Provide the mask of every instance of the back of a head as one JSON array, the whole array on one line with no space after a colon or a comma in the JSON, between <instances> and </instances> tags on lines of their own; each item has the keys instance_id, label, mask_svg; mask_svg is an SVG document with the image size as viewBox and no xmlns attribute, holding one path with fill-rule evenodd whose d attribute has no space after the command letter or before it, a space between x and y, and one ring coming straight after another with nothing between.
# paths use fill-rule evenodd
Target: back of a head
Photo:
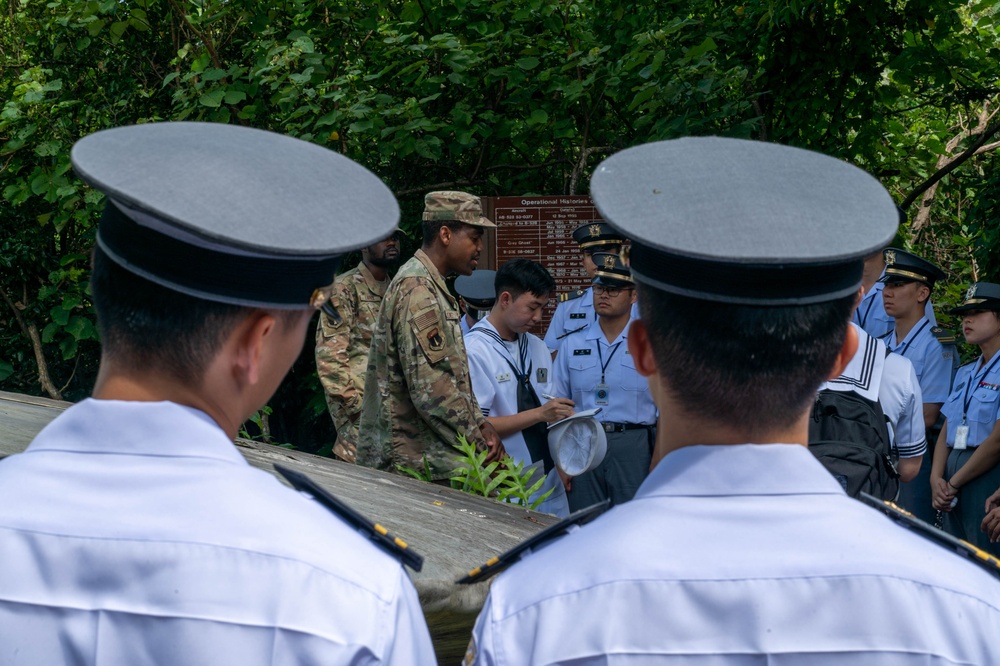
<instances>
[{"instance_id":1,"label":"back of a head","mask_svg":"<svg viewBox=\"0 0 1000 666\"><path fill-rule=\"evenodd\" d=\"M499 298L500 294L506 291L515 299L524 293L530 293L539 297L546 297L555 290L556 284L554 279L546 268L537 262L523 258L514 258L501 265L496 274L494 282L496 298Z\"/></svg>"},{"instance_id":2,"label":"back of a head","mask_svg":"<svg viewBox=\"0 0 1000 666\"><path fill-rule=\"evenodd\" d=\"M741 427L748 437L794 424L829 373L842 346L862 274L863 258L886 244L896 231L897 209L885 189L868 174L841 161L799 149L765 143L710 137L652 143L624 151L602 162L592 180L593 199L606 220L632 240L629 263L638 288L638 300L658 368L674 398L690 413Z\"/></svg>"},{"instance_id":3,"label":"back of a head","mask_svg":"<svg viewBox=\"0 0 1000 666\"><path fill-rule=\"evenodd\" d=\"M374 174L339 154L307 142L266 131L208 123L151 123L100 131L75 143L71 161L80 177L108 197L97 235L92 285L105 354L124 368L165 375L189 384L197 384L215 351L240 318L255 310L268 310L281 324L311 308L324 307L340 256L394 232L400 209L390 191Z\"/></svg>"},{"instance_id":4,"label":"back of a head","mask_svg":"<svg viewBox=\"0 0 1000 666\"><path fill-rule=\"evenodd\" d=\"M127 270L116 263L98 246L94 250L91 278L91 288L104 355L126 366L164 374L189 386L199 386L206 368L225 338L241 317L253 310L247 307L201 299L166 288Z\"/></svg>"},{"instance_id":5,"label":"back of a head","mask_svg":"<svg viewBox=\"0 0 1000 666\"><path fill-rule=\"evenodd\" d=\"M814 399L817 388L825 380L840 350L855 302L853 295L822 303L786 306L755 306L697 300L638 283L639 311L649 333L660 374L669 380L674 398L690 412L708 415L720 421L741 424L749 436L789 426Z\"/></svg>"}]
</instances>

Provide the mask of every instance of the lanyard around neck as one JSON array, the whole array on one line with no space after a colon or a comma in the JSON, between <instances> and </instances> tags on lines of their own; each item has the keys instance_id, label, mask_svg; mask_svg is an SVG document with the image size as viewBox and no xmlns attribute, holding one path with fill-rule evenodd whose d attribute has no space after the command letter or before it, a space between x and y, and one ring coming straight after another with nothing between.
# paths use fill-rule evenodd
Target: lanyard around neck
<instances>
[{"instance_id":1,"label":"lanyard around neck","mask_svg":"<svg viewBox=\"0 0 1000 666\"><path fill-rule=\"evenodd\" d=\"M892 350L895 353L897 353L902 356L905 356L905 352L909 349L910 345L929 324L928 320L924 319L923 322L916 332L909 336L907 341L905 343L901 344L899 348ZM895 331L890 331L889 335L892 336Z\"/></svg>"},{"instance_id":2,"label":"lanyard around neck","mask_svg":"<svg viewBox=\"0 0 1000 666\"><path fill-rule=\"evenodd\" d=\"M963 397L963 415L962 420L965 424L967 414L974 392L973 386L978 386L981 381L980 376L984 380L1000 358L1000 354L995 354L994 357L981 375L976 371L970 372L970 379L965 388L965 393Z\"/></svg>"},{"instance_id":3,"label":"lanyard around neck","mask_svg":"<svg viewBox=\"0 0 1000 666\"><path fill-rule=\"evenodd\" d=\"M620 347L623 341L621 340L612 347L607 362L604 361L601 350L601 343L599 339L597 341L597 350L601 367L601 384L605 384L605 372L613 357L618 348Z\"/></svg>"}]
</instances>

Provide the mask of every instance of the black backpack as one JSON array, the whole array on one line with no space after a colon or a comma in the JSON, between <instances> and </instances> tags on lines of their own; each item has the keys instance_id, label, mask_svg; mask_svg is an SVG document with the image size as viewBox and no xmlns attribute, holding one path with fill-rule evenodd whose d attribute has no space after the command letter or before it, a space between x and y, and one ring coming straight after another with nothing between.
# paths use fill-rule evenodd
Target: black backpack
<instances>
[{"instance_id":1,"label":"black backpack","mask_svg":"<svg viewBox=\"0 0 1000 666\"><path fill-rule=\"evenodd\" d=\"M863 492L888 500L895 499L899 491L898 452L891 439L885 415L879 402L870 400L857 393L824 389L818 393L812 412L809 427L809 449L845 489L848 496L857 497Z\"/></svg>"}]
</instances>

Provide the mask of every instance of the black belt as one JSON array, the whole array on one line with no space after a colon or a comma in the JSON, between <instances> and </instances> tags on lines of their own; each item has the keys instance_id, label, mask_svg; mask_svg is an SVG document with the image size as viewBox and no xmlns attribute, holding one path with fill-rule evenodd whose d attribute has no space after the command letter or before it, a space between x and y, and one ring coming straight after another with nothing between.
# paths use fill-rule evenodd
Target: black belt
<instances>
[{"instance_id":1,"label":"black belt","mask_svg":"<svg viewBox=\"0 0 1000 666\"><path fill-rule=\"evenodd\" d=\"M601 425L606 433L615 433L624 432L630 430L637 430L642 429L647 431L654 427L650 424L637 424L613 422L602 422Z\"/></svg>"}]
</instances>

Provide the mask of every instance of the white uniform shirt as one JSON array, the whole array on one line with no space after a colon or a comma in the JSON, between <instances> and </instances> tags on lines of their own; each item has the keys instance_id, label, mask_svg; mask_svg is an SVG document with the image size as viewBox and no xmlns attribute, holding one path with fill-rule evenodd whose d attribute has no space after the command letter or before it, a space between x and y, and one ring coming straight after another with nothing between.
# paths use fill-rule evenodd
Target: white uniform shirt
<instances>
[{"instance_id":1,"label":"white uniform shirt","mask_svg":"<svg viewBox=\"0 0 1000 666\"><path fill-rule=\"evenodd\" d=\"M683 664L740 666L966 664L996 664L1000 603L1000 581L975 565L889 521L884 515L845 495L841 487L803 445L691 446L669 453L649 475L632 501L617 506L591 523L516 563L496 579L474 629L474 663L484 665Z\"/></svg>"},{"instance_id":2,"label":"white uniform shirt","mask_svg":"<svg viewBox=\"0 0 1000 666\"><path fill-rule=\"evenodd\" d=\"M414 589L401 565L328 511L248 464L222 430L205 413L175 404L90 400L72 407L43 429L26 451L0 462L0 663L49 664L306 664L362 663L433 664L434 654Z\"/></svg>"},{"instance_id":3,"label":"white uniform shirt","mask_svg":"<svg viewBox=\"0 0 1000 666\"><path fill-rule=\"evenodd\" d=\"M925 316L915 325L903 340L898 340L895 329L881 338L891 351L904 357L911 361L919 383L924 403L944 403L950 395L952 371L954 361L952 348L945 348L932 333L933 325Z\"/></svg>"},{"instance_id":4,"label":"white uniform shirt","mask_svg":"<svg viewBox=\"0 0 1000 666\"><path fill-rule=\"evenodd\" d=\"M518 342L498 342L487 333L475 332L480 328L498 334L495 328L487 319L478 322L465 338L473 390L484 416L510 416L518 413L517 396L517 380L505 359L520 365ZM548 401L542 395L552 393L552 362L551 355L544 342L536 336L529 333L521 336L527 344L527 359L531 366L530 382L542 404ZM564 487L554 467L549 473L543 486L533 497L537 497L552 489L552 493L536 510L566 518L570 513ZM522 432L517 432L501 439L507 454L517 462L530 466L531 460ZM538 473L542 473L542 463L537 461Z\"/></svg>"},{"instance_id":5,"label":"white uniform shirt","mask_svg":"<svg viewBox=\"0 0 1000 666\"><path fill-rule=\"evenodd\" d=\"M886 346L852 322L858 333L859 341L858 348L844 372L837 378L824 384L819 388L843 391L853 391L871 400L878 400L885 415L889 420L890 434L898 450L900 459L924 455L927 449L926 436L923 419L923 398L914 368L909 359L897 354L886 354ZM877 368L882 370L877 390L873 383Z\"/></svg>"}]
</instances>

